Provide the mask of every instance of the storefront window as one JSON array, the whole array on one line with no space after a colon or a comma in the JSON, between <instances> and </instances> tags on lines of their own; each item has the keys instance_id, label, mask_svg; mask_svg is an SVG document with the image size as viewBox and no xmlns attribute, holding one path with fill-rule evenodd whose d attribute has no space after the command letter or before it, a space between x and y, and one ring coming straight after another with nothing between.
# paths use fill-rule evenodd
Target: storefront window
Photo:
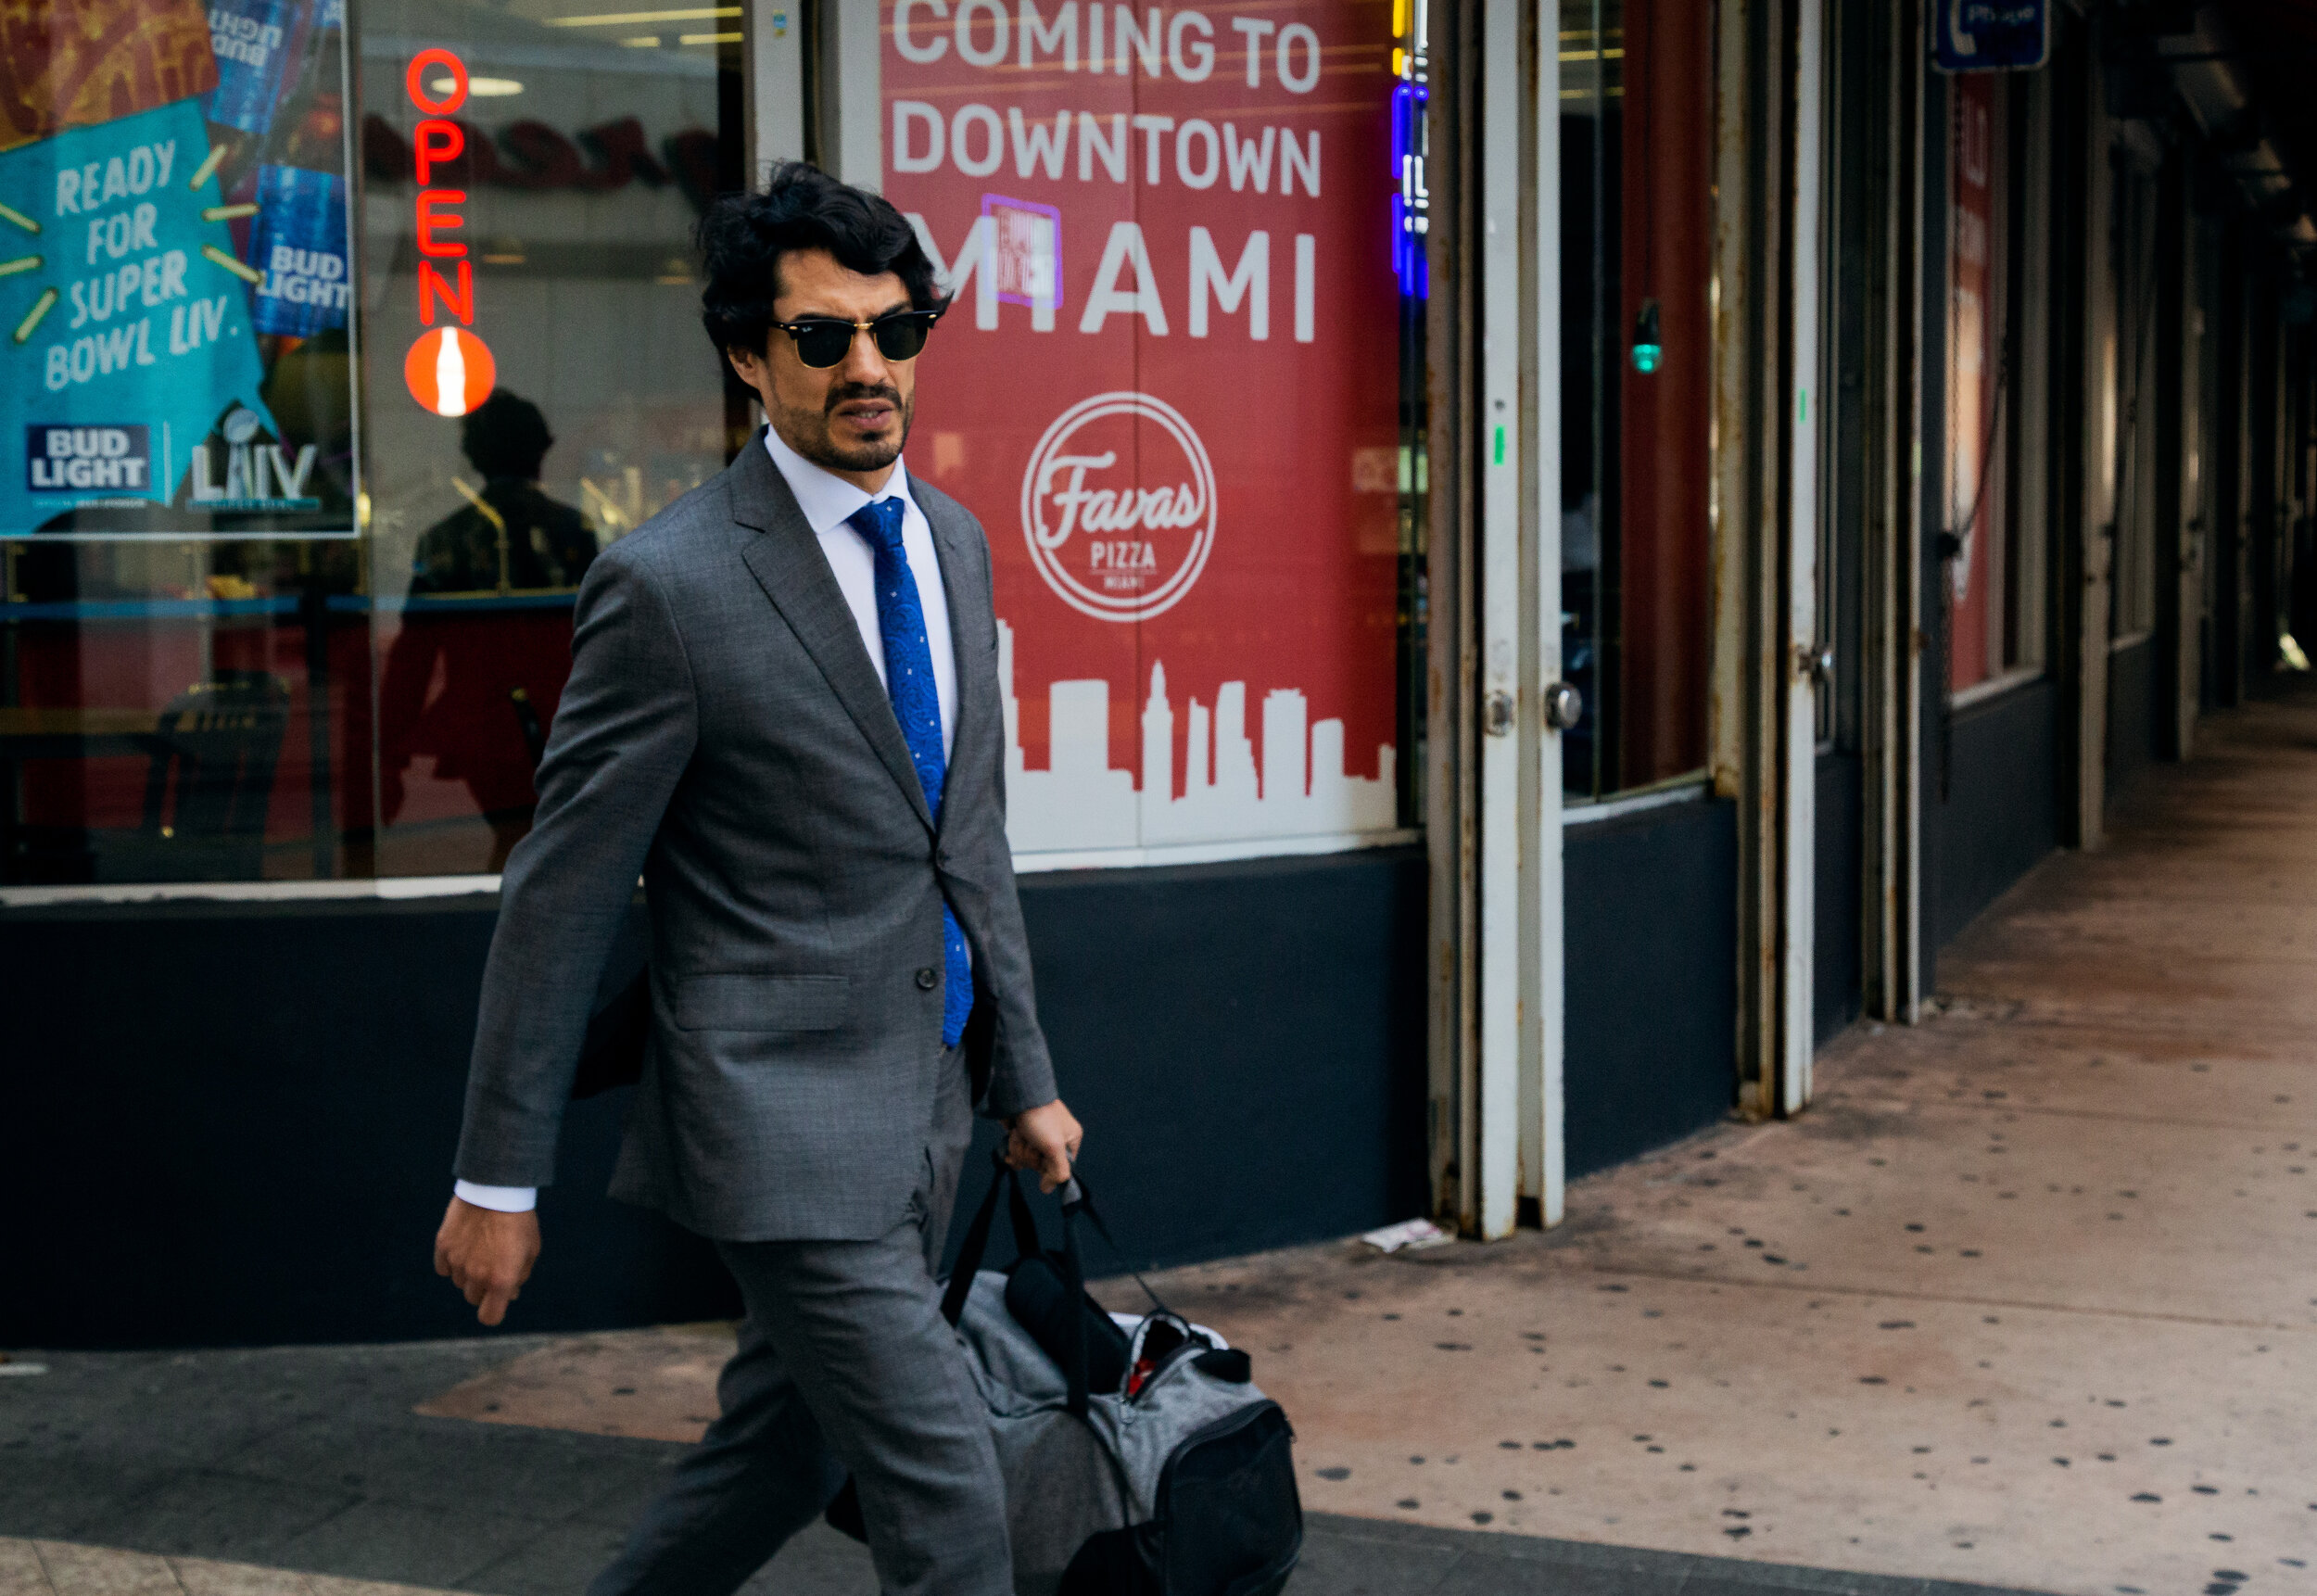
<instances>
[{"instance_id":1,"label":"storefront window","mask_svg":"<svg viewBox=\"0 0 2317 1596\"><path fill-rule=\"evenodd\" d=\"M1945 519L1943 603L1947 611L1949 691L1966 700L2034 675L2042 667L2043 527L2022 512L2042 500L2032 476L2048 466L2023 454L2020 418L2032 399L2032 365L2043 356L2018 310L2031 294L2054 290L2026 265L2039 243L2026 234L2032 95L2043 92L2025 79L1985 72L1949 79Z\"/></svg>"},{"instance_id":2,"label":"storefront window","mask_svg":"<svg viewBox=\"0 0 2317 1596\"><path fill-rule=\"evenodd\" d=\"M11 883L315 878L495 869L529 821L532 763L565 674L573 589L599 548L723 466L732 432L719 365L699 329L688 229L710 196L737 181L739 7L593 14L585 0L81 0L0 18L0 310L4 431L26 454L0 481L0 878Z\"/></svg>"},{"instance_id":3,"label":"storefront window","mask_svg":"<svg viewBox=\"0 0 2317 1596\"><path fill-rule=\"evenodd\" d=\"M372 500L368 574L377 654L377 869L391 876L495 871L530 822L535 754L566 679L574 593L598 551L724 467L737 440L720 365L702 331L690 229L715 193L737 185L740 6L615 10L581 0L359 0L364 186L365 428Z\"/></svg>"},{"instance_id":4,"label":"storefront window","mask_svg":"<svg viewBox=\"0 0 2317 1596\"><path fill-rule=\"evenodd\" d=\"M2124 158L2112 166L2114 222L2111 237L2118 394L2115 505L2116 536L2111 579L2111 640L2120 647L2142 641L2156 630L2158 610L2158 456L2165 442L2156 427L2156 387L2161 364L2157 350L2159 266L2159 196L2156 177Z\"/></svg>"},{"instance_id":5,"label":"storefront window","mask_svg":"<svg viewBox=\"0 0 2317 1596\"><path fill-rule=\"evenodd\" d=\"M5 407L27 462L0 490L0 817L7 882L455 875L497 869L530 822L534 763L566 677L573 595L600 550L723 467L750 423L700 329L690 228L712 196L741 182L741 6L615 10L570 0L82 0L0 23L0 243ZM884 188L917 222L958 298L929 356L909 466L973 507L992 533L1008 697L1014 841L1027 855L1234 849L1390 835L1412 810L1419 589L1424 74L1422 6L1290 0L1219 9L884 0L878 56L838 63L842 93L880 106Z\"/></svg>"},{"instance_id":6,"label":"storefront window","mask_svg":"<svg viewBox=\"0 0 2317 1596\"><path fill-rule=\"evenodd\" d=\"M885 193L913 219L956 298L924 363L908 466L974 510L991 534L1007 709L1010 837L1031 859L1384 834L1400 823L1401 642L1415 605L1404 583L1417 462L1403 447L1406 238L1421 185L1406 164L1419 21L1401 7L1341 0L1282 0L1221 8L884 0L880 59L844 62L846 94L879 89Z\"/></svg>"},{"instance_id":7,"label":"storefront window","mask_svg":"<svg viewBox=\"0 0 2317 1596\"><path fill-rule=\"evenodd\" d=\"M2003 614L2010 526L2006 413L2011 408L2008 320L2007 131L2001 79L1983 74L1956 78L1951 85L1947 424L1947 561L1951 691L1965 691L2005 669Z\"/></svg>"},{"instance_id":8,"label":"storefront window","mask_svg":"<svg viewBox=\"0 0 2317 1596\"><path fill-rule=\"evenodd\" d=\"M1564 676L1584 695L1583 717L1563 739L1564 789L1572 797L1600 797L1685 778L1704 766L1710 633L1708 574L1712 37L1690 8L1668 0L1563 0L1560 9L1563 348L1562 531Z\"/></svg>"},{"instance_id":9,"label":"storefront window","mask_svg":"<svg viewBox=\"0 0 2317 1596\"><path fill-rule=\"evenodd\" d=\"M368 647L361 608L353 383L345 12L329 0L86 0L11 9L0 22L0 432L22 460L0 475L6 589L0 592L0 876L10 883L329 876L344 867L344 837L368 785Z\"/></svg>"}]
</instances>

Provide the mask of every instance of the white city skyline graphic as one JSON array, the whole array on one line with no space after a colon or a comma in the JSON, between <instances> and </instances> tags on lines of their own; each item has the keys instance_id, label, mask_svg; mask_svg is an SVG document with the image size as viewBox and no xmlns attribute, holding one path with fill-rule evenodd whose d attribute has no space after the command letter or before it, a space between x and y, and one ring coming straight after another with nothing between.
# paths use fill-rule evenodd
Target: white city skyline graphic
<instances>
[{"instance_id":1,"label":"white city skyline graphic","mask_svg":"<svg viewBox=\"0 0 2317 1596\"><path fill-rule=\"evenodd\" d=\"M1306 695L1295 689L1272 690L1260 704L1263 757L1260 773L1248 729L1246 683L1221 683L1211 705L1188 698L1182 793L1175 792L1176 705L1168 693L1164 662L1153 663L1141 717L1143 785L1138 792L1134 772L1109 766L1110 685L1106 679L1056 680L1048 685L1048 756L1046 769L1027 769L1019 735L1019 700L1015 692L1013 627L999 620L999 664L1005 716L1009 843L1021 854L1388 830L1397 821L1396 750L1387 742L1376 746L1376 779L1347 774L1344 721L1335 717L1310 723Z\"/></svg>"}]
</instances>

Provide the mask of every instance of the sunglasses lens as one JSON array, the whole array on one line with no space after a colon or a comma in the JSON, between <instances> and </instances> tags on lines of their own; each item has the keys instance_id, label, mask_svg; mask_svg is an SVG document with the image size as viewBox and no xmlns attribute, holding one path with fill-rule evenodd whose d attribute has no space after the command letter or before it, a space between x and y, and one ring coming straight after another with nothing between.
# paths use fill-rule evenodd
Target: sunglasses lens
<instances>
[{"instance_id":1,"label":"sunglasses lens","mask_svg":"<svg viewBox=\"0 0 2317 1596\"><path fill-rule=\"evenodd\" d=\"M880 354L888 361L905 361L915 359L925 347L931 325L930 320L919 314L881 320L875 324L875 338Z\"/></svg>"},{"instance_id":2,"label":"sunglasses lens","mask_svg":"<svg viewBox=\"0 0 2317 1596\"><path fill-rule=\"evenodd\" d=\"M800 362L810 368L822 369L837 365L844 359L854 336L852 327L839 321L804 323L792 330Z\"/></svg>"}]
</instances>

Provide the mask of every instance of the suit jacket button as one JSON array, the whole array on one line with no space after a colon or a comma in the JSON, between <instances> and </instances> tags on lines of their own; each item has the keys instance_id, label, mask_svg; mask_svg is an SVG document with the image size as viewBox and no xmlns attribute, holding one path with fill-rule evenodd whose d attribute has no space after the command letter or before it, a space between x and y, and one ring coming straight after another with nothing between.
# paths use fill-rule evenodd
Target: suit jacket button
<instances>
[{"instance_id":1,"label":"suit jacket button","mask_svg":"<svg viewBox=\"0 0 2317 1596\"><path fill-rule=\"evenodd\" d=\"M939 980L938 972L931 968L922 968L916 972L915 981L918 990L931 992L937 986Z\"/></svg>"}]
</instances>

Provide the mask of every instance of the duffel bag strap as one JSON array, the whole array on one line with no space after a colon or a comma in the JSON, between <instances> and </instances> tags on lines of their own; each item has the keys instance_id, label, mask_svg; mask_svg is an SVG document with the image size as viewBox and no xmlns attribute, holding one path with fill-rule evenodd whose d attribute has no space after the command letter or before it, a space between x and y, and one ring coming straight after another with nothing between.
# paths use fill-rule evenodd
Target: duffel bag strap
<instances>
[{"instance_id":1,"label":"duffel bag strap","mask_svg":"<svg viewBox=\"0 0 2317 1596\"><path fill-rule=\"evenodd\" d=\"M1044 1250L1035 1220L1017 1171L1006 1163L1002 1149L994 1152L992 1183L968 1230L943 1294L942 1314L954 1328L958 1324L974 1278L983 1263L997 1205L1003 1193L1007 1200L1018 1257L1037 1257Z\"/></svg>"},{"instance_id":2,"label":"duffel bag strap","mask_svg":"<svg viewBox=\"0 0 2317 1596\"><path fill-rule=\"evenodd\" d=\"M989 1189L974 1216L960 1248L942 1300L941 1314L954 1329L958 1324L976 1275L980 1270L1002 1191L1008 1185L1012 1172L1005 1167L1001 1156L994 1159L994 1168ZM1026 1205L1017 1184L1014 1191L1014 1201L1026 1210Z\"/></svg>"},{"instance_id":3,"label":"duffel bag strap","mask_svg":"<svg viewBox=\"0 0 2317 1596\"><path fill-rule=\"evenodd\" d=\"M1084 1277L1076 1228L1071 1222L1071 1208L1065 1197L1061 1273L1070 1329L1064 1340L1064 1370L1067 1385L1069 1411L1083 1419L1088 1416L1090 1408Z\"/></svg>"},{"instance_id":4,"label":"duffel bag strap","mask_svg":"<svg viewBox=\"0 0 2317 1596\"><path fill-rule=\"evenodd\" d=\"M1026 1259L1040 1256L1045 1250L1034 1216L1022 1184L1019 1172L1005 1163L1002 1151L995 1155L1000 1177L1007 1186L1009 1220L1013 1233L1017 1257Z\"/></svg>"}]
</instances>

